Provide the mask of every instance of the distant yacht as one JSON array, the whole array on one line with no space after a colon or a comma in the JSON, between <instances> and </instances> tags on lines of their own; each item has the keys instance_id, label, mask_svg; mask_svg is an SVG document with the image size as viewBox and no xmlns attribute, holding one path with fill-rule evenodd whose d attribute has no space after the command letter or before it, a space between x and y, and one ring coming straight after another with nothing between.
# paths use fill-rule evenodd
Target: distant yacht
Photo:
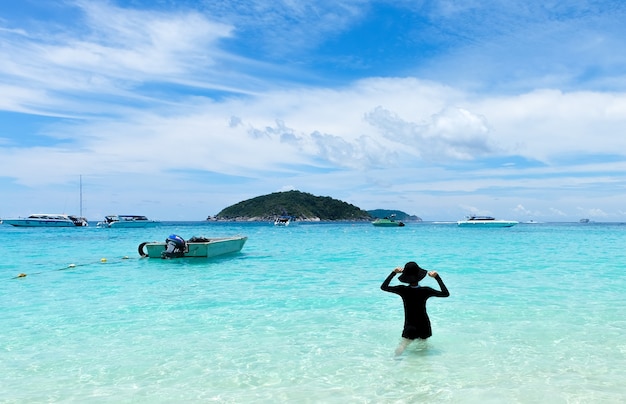
<instances>
[{"instance_id":1,"label":"distant yacht","mask_svg":"<svg viewBox=\"0 0 626 404\"><path fill-rule=\"evenodd\" d=\"M495 218L488 216L472 216L467 216L466 220L459 220L457 223L459 227L510 227L515 226L519 222L510 220L496 220Z\"/></svg>"},{"instance_id":2,"label":"distant yacht","mask_svg":"<svg viewBox=\"0 0 626 404\"><path fill-rule=\"evenodd\" d=\"M284 215L277 217L274 222L274 225L277 226L283 226L281 227L289 226L289 225L291 222L292 216Z\"/></svg>"},{"instance_id":3,"label":"distant yacht","mask_svg":"<svg viewBox=\"0 0 626 404\"><path fill-rule=\"evenodd\" d=\"M113 228L136 228L153 227L161 223L160 222L153 220L148 219L146 216L140 215L108 215L103 222L98 222L96 227Z\"/></svg>"},{"instance_id":4,"label":"distant yacht","mask_svg":"<svg viewBox=\"0 0 626 404\"><path fill-rule=\"evenodd\" d=\"M60 214L32 214L25 218L9 219L4 219L2 223L18 227L84 227L88 226L86 219L72 215Z\"/></svg>"}]
</instances>

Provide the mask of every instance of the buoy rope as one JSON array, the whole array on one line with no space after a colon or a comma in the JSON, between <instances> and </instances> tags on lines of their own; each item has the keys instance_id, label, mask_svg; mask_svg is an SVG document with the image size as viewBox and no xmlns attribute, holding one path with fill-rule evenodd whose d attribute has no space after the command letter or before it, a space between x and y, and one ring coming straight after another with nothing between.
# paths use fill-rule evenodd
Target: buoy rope
<instances>
[{"instance_id":1,"label":"buoy rope","mask_svg":"<svg viewBox=\"0 0 626 404\"><path fill-rule=\"evenodd\" d=\"M84 263L80 264L76 264L72 263L64 267L49 270L30 273L20 273L16 276L8 279L17 279L24 278L31 275L36 275L49 272L60 271L82 267L97 264L103 264L109 262L107 258L102 258L97 261ZM124 261L126 260L130 260L129 256L123 256L120 260Z\"/></svg>"}]
</instances>

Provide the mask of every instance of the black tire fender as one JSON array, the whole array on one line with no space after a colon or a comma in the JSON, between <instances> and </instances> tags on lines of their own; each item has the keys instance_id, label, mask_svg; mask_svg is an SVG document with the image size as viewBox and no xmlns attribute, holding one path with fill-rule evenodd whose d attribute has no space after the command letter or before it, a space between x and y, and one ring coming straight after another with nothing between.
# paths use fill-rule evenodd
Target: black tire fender
<instances>
[{"instance_id":1,"label":"black tire fender","mask_svg":"<svg viewBox=\"0 0 626 404\"><path fill-rule=\"evenodd\" d=\"M138 252L141 257L148 257L148 255L144 250L144 246L149 242L142 242L138 247Z\"/></svg>"}]
</instances>

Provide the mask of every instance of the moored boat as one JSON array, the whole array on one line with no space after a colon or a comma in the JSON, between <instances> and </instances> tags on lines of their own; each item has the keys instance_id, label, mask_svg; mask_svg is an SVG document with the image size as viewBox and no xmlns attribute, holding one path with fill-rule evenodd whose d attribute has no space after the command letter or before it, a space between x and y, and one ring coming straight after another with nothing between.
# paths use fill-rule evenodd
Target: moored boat
<instances>
[{"instance_id":1,"label":"moored boat","mask_svg":"<svg viewBox=\"0 0 626 404\"><path fill-rule=\"evenodd\" d=\"M464 220L460 220L456 222L459 227L510 227L515 226L519 222L511 220L497 220L490 216L469 216Z\"/></svg>"},{"instance_id":2,"label":"moored boat","mask_svg":"<svg viewBox=\"0 0 626 404\"><path fill-rule=\"evenodd\" d=\"M4 224L8 224L17 227L85 227L89 225L85 218L72 215L60 214L32 214L25 218L7 219L2 220Z\"/></svg>"},{"instance_id":3,"label":"moored boat","mask_svg":"<svg viewBox=\"0 0 626 404\"><path fill-rule=\"evenodd\" d=\"M138 253L143 257L168 259L169 258L209 258L238 252L240 252L248 238L243 236L209 238L201 237L193 237L186 241L182 237L175 235L171 235L163 242L143 242L138 247Z\"/></svg>"},{"instance_id":4,"label":"moored boat","mask_svg":"<svg viewBox=\"0 0 626 404\"><path fill-rule=\"evenodd\" d=\"M79 217L71 215L68 215L68 216L73 222L77 227L86 227L89 225L87 219L84 217Z\"/></svg>"},{"instance_id":5,"label":"moored boat","mask_svg":"<svg viewBox=\"0 0 626 404\"><path fill-rule=\"evenodd\" d=\"M105 216L105 220L97 223L97 227L112 228L138 228L153 227L159 224L160 222L153 220L148 219L146 216L138 215L109 215Z\"/></svg>"},{"instance_id":6,"label":"moored boat","mask_svg":"<svg viewBox=\"0 0 626 404\"><path fill-rule=\"evenodd\" d=\"M373 225L379 227L402 227L406 225L403 222L395 220L395 214L390 217L378 218L372 222Z\"/></svg>"},{"instance_id":7,"label":"moored boat","mask_svg":"<svg viewBox=\"0 0 626 404\"><path fill-rule=\"evenodd\" d=\"M292 218L291 216L283 215L284 216L280 216L275 219L274 224L276 226L288 226L290 223Z\"/></svg>"}]
</instances>

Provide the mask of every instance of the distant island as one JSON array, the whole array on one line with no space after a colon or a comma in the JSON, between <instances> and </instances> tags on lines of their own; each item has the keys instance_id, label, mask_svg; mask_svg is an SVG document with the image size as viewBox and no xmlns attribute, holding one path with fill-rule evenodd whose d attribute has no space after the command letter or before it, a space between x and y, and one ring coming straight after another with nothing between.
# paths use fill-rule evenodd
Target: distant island
<instances>
[{"instance_id":1,"label":"distant island","mask_svg":"<svg viewBox=\"0 0 626 404\"><path fill-rule=\"evenodd\" d=\"M410 221L421 222L423 219L415 215L410 215L404 212L397 210L374 209L376 210L368 210L369 214L376 218L382 218L395 216L395 219L401 221Z\"/></svg>"},{"instance_id":2,"label":"distant island","mask_svg":"<svg viewBox=\"0 0 626 404\"><path fill-rule=\"evenodd\" d=\"M346 202L326 196L316 196L309 193L294 190L283 192L277 192L242 201L220 211L217 215L207 217L207 220L216 221L272 221L279 216L290 216L298 221L370 221L377 217L378 212L392 212L388 215L395 214L399 220L422 220L414 216L410 216L400 211L385 211L381 210L367 211Z\"/></svg>"}]
</instances>

